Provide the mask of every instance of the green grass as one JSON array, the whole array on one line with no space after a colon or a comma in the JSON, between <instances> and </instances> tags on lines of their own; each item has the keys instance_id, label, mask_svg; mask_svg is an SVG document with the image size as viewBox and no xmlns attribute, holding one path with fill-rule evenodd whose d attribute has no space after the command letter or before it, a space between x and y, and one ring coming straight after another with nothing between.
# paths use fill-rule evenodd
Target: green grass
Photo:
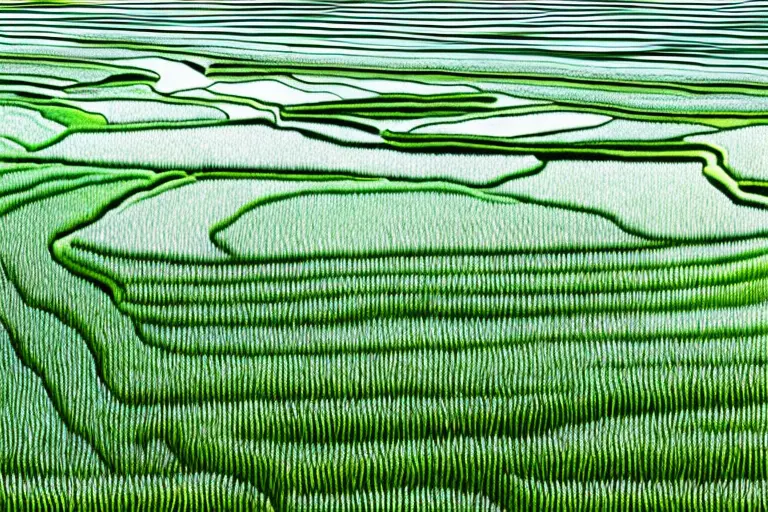
<instances>
[{"instance_id":1,"label":"green grass","mask_svg":"<svg viewBox=\"0 0 768 512\"><path fill-rule=\"evenodd\" d=\"M760 142L768 117L764 78L758 61L735 51L733 66L711 65L735 36L707 40L711 55L654 51L653 69L646 65L642 23L633 29L633 52L580 31L578 40L594 46L594 55L566 48L554 36L521 50L539 39L505 37L520 59L501 51L450 60L424 35L451 17L465 17L467 25L491 16L473 3L446 3L425 14L420 4L386 6L401 25L368 24L366 42L330 21L364 8L379 16L384 7L339 5L316 16L329 26L304 31L316 18L291 25L288 6L242 3L218 6L195 37L180 32L192 22L174 23L177 5L153 6L122 6L118 24L102 5L6 4L2 12L22 15L0 40L0 107L28 123L26 130L0 122L0 137L21 144L0 155L0 510L762 510L768 502L768 372L768 277L767 184ZM297 95L233 87L219 94L216 84L269 82L292 87ZM499 43L501 35L485 31L483 38L439 34L458 48ZM479 136L466 132L484 121L507 123L494 133L532 133L534 138ZM380 49L408 18L420 23L398 49ZM587 124L537 124L543 119L574 119L573 113L595 114ZM511 26L507 11L494 18L510 35L530 29ZM562 5L559 13L585 24L577 5ZM351 57L362 45L378 48L379 57ZM256 49L242 23L264 31ZM37 21L42 12L57 22L48 34ZM293 53L257 53L283 42ZM336 100L293 105L298 96ZM101 37L81 38L98 21ZM229 28L219 34L201 29L221 23ZM281 40L292 26L303 39ZM687 13L701 26L702 8ZM728 17L749 16L746 4ZM530 27L552 22L534 15ZM182 74L199 86L186 90Z\"/></svg>"},{"instance_id":2,"label":"green grass","mask_svg":"<svg viewBox=\"0 0 768 512\"><path fill-rule=\"evenodd\" d=\"M250 323L238 329L230 319L217 332L200 330L185 320L169 331L152 324L137 324L146 341L118 315L107 294L49 260L48 244L77 225L85 206L99 213L131 182L119 186L87 184L68 192L43 190L36 200L5 214L3 239L25 241L24 253L2 252L10 284L3 317L28 362L44 379L67 425L88 440L110 468L129 473L169 475L181 470L233 475L260 490L280 509L314 502L341 503L343 499L406 500L405 488L436 501L458 480L466 487L456 506L483 494L489 506L513 507L517 500L571 499L578 486L593 486L609 477L615 481L663 480L677 500L703 500L707 483L725 478L754 481L763 478L760 467L747 464L737 450L759 449L759 438L748 436L760 423L758 404L763 398L764 328L758 317L736 317L729 332L715 314L706 329L707 307L690 312L628 313L610 323L611 313L585 312L569 321L566 316L491 318L479 311L481 318L383 318L381 308L368 309L371 319L300 327L293 322L265 330ZM714 268L724 272L714 285L731 298L755 297L751 291L727 291L732 278L756 287L762 259L743 241L743 254L727 264L728 247L711 257L705 244L689 254L691 278L668 266L671 248L573 255L509 256L506 269L525 264L534 274L515 274L533 284L562 264L565 289L592 275L583 265L624 261L626 276L636 275L635 286L655 288L632 263L646 260L662 283L674 279L715 279ZM639 493L636 499L653 500L662 491L624 485L602 488L600 499L618 500L622 492ZM333 261L316 263L318 281L333 286L328 273ZM594 290L615 285L615 274L595 274ZM435 297L417 265L410 281ZM366 271L365 259L336 264L338 269ZM24 334L48 324L45 345ZM531 482L573 482L556 493L544 485L528 487ZM715 457L731 461L728 476L716 473ZM639 462L617 466L631 446ZM101 414L108 414L114 430L98 429ZM492 479L502 465L518 476ZM273 478L287 463L296 469L288 476ZM242 345L220 346L232 339L241 328ZM740 309L718 302L725 317ZM476 262L494 265L500 259L474 256ZM35 284L42 280L61 284L44 290ZM529 494L510 494L508 489L523 485ZM286 270L306 263L270 263ZM259 265L238 264L245 271L258 273ZM460 272L463 257L446 266ZM392 270L409 259L391 258ZM346 282L365 284L354 272ZM717 423L743 434L725 434ZM168 296L156 295L152 303L163 304ZM100 379L117 395L104 394ZM169 320L172 306L158 309ZM67 371L57 369L61 360L69 361ZM688 412L692 400L701 414ZM526 460L540 461L534 472ZM43 228L31 231L32 218ZM192 273L195 266L174 264ZM673 289L671 297L688 302ZM34 267L25 263L37 253ZM636 424L623 418L645 418ZM316 311L342 311L331 306ZM90 354L100 354L95 367Z\"/></svg>"}]
</instances>

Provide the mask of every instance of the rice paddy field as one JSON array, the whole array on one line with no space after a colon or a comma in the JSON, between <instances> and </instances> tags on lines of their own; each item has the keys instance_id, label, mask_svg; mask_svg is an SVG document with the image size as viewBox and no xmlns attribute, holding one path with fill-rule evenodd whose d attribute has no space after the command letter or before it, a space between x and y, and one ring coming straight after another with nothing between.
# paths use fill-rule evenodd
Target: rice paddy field
<instances>
[{"instance_id":1,"label":"rice paddy field","mask_svg":"<svg viewBox=\"0 0 768 512\"><path fill-rule=\"evenodd\" d=\"M524 510L766 510L768 503L768 2L758 0L653 1L649 0L62 0L54 1L0 0L0 510L513 511Z\"/></svg>"}]
</instances>

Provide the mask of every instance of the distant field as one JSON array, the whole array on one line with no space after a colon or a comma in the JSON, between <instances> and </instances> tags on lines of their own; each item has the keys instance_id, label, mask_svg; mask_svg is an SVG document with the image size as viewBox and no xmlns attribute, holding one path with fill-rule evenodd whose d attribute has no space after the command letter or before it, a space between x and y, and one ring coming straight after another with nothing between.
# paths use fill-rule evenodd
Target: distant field
<instances>
[{"instance_id":1,"label":"distant field","mask_svg":"<svg viewBox=\"0 0 768 512\"><path fill-rule=\"evenodd\" d=\"M297 2L0 2L0 509L23 510L760 510L768 507L768 195L768 69L764 2L529 2L453 1Z\"/></svg>"}]
</instances>

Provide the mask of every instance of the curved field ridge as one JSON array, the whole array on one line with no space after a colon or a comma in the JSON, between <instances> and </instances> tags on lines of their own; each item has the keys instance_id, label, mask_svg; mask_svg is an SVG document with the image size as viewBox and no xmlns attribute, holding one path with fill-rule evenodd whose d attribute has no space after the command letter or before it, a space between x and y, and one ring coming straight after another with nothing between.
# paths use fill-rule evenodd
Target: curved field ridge
<instances>
[{"instance_id":1,"label":"curved field ridge","mask_svg":"<svg viewBox=\"0 0 768 512\"><path fill-rule=\"evenodd\" d=\"M9 0L0 4L0 510L284 510L288 511L765 510L768 505L768 169L762 147L768 128L765 7L761 1L603 1L389 0L385 2L306 0L271 2L113 0L47 1Z\"/></svg>"},{"instance_id":2,"label":"curved field ridge","mask_svg":"<svg viewBox=\"0 0 768 512\"><path fill-rule=\"evenodd\" d=\"M643 240L618 230L609 222L601 219L521 204L499 202L456 192L430 191L424 186L412 190L359 193L339 193L329 192L301 195L252 204L216 228L212 238L226 251L241 259L264 260L295 257L387 255L401 253L430 253L457 250L469 252L489 252L579 249L598 246L611 247L643 244ZM461 250L456 247L453 241L462 237ZM275 222L279 218L296 220L292 222Z\"/></svg>"},{"instance_id":3,"label":"curved field ridge","mask_svg":"<svg viewBox=\"0 0 768 512\"><path fill-rule=\"evenodd\" d=\"M492 190L505 196L583 208L603 212L628 229L639 231L658 239L677 240L727 240L768 234L768 211L735 203L711 185L702 173L701 165L677 163L631 162L571 161L565 160L550 163L536 175L506 182ZM681 194L688 200L681 201Z\"/></svg>"}]
</instances>

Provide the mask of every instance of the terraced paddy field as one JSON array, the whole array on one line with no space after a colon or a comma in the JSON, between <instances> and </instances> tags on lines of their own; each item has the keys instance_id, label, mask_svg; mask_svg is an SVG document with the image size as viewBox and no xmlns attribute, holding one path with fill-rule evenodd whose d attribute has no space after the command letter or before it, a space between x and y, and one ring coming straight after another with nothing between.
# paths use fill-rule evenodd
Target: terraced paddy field
<instances>
[{"instance_id":1,"label":"terraced paddy field","mask_svg":"<svg viewBox=\"0 0 768 512\"><path fill-rule=\"evenodd\" d=\"M8 510L763 510L768 507L768 65L765 53L767 3L759 1L407 1L167 2L131 1L14 2L0 1L0 508Z\"/></svg>"}]
</instances>

